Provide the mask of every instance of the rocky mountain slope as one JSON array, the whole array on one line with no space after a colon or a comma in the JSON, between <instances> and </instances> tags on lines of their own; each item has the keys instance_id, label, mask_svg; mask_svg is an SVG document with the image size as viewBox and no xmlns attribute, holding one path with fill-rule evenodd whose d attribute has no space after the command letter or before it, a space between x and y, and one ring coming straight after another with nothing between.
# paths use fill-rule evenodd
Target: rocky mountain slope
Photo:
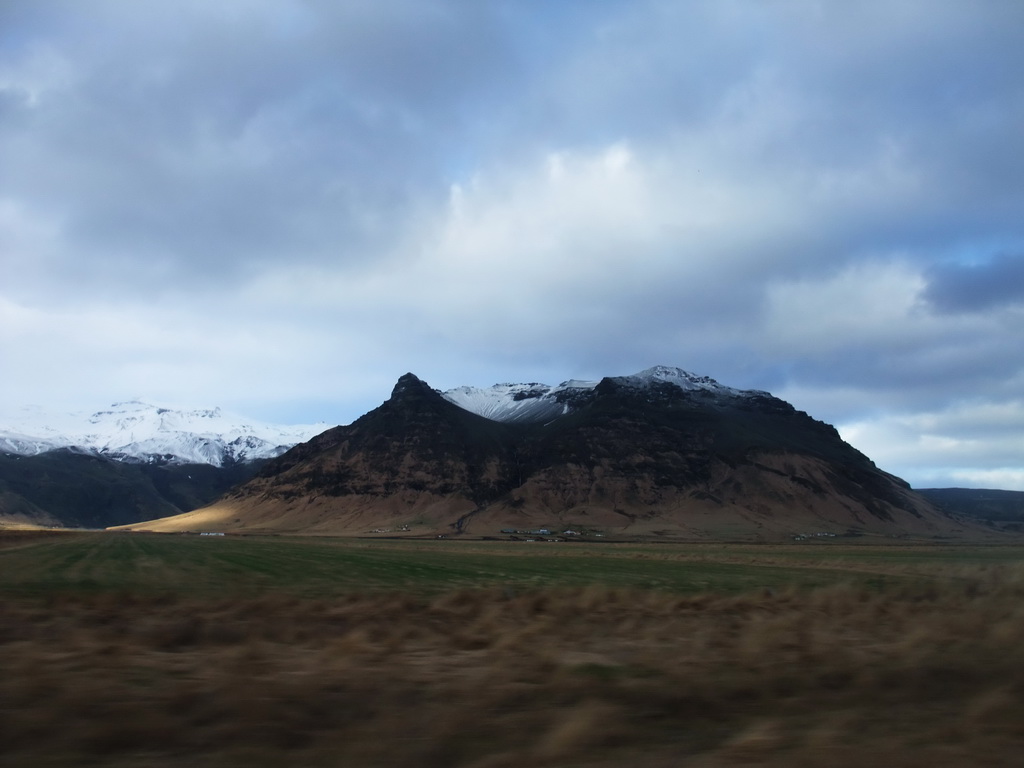
<instances>
[{"instance_id":1,"label":"rocky mountain slope","mask_svg":"<svg viewBox=\"0 0 1024 768\"><path fill-rule=\"evenodd\" d=\"M240 462L217 467L208 464L146 463L117 461L94 453L60 449L33 456L22 456L0 453L0 528L30 526L81 528L102 528L182 513L211 503L234 486L252 477L266 461Z\"/></svg>"},{"instance_id":2,"label":"rocky mountain slope","mask_svg":"<svg viewBox=\"0 0 1024 768\"><path fill-rule=\"evenodd\" d=\"M954 536L965 531L962 523L938 510L842 440L834 429L765 392L736 390L674 368L658 367L634 375L558 385L501 385L488 389L461 388L441 394L410 373L400 378L389 400L348 426L333 428L268 463L258 475L211 507L139 527L163 530L232 530L354 534L534 536L539 529L571 536L774 539L823 534Z\"/></svg>"},{"instance_id":3,"label":"rocky mountain slope","mask_svg":"<svg viewBox=\"0 0 1024 768\"><path fill-rule=\"evenodd\" d=\"M933 488L921 489L917 492L940 509L953 513L965 518L978 520L994 528L1008 531L1019 532L1024 531L1024 491L964 488Z\"/></svg>"}]
</instances>

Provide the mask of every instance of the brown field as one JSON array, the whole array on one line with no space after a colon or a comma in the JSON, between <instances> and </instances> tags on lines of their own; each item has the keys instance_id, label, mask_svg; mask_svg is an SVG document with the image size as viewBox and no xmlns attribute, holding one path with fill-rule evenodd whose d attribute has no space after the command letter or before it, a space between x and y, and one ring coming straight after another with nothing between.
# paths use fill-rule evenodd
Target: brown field
<instances>
[{"instance_id":1,"label":"brown field","mask_svg":"<svg viewBox=\"0 0 1024 768\"><path fill-rule=\"evenodd\" d=\"M64 583L9 589L0 601L0 764L23 766L521 766L859 766L871 761L884 766L1020 766L1024 749L1024 564L1003 561L949 565L948 556L907 565L918 550L856 551L835 551L832 584L738 592L686 592L611 586L493 586L436 590L350 589L315 597L298 589L252 593L225 581L224 589L157 591L143 583L110 589ZM71 545L37 545L27 536L0 551L0 566L24 563L33 550L67 558ZM860 567L870 560L869 571L897 576L883 583L857 581ZM752 549L723 549L722 556L757 567ZM774 565L811 550L769 550ZM229 546L193 539L188 547ZM0 586L15 583L13 574L0 572ZM812 563L829 559L829 549L819 549Z\"/></svg>"}]
</instances>

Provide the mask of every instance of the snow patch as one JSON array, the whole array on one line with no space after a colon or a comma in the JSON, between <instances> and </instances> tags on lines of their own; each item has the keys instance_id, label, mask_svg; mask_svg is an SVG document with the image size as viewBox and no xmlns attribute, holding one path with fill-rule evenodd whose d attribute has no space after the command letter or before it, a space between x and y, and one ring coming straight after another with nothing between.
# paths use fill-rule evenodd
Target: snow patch
<instances>
[{"instance_id":1,"label":"snow patch","mask_svg":"<svg viewBox=\"0 0 1024 768\"><path fill-rule=\"evenodd\" d=\"M546 421L568 412L570 403L579 393L591 391L599 382L571 380L555 386L537 383L514 384L510 383L496 384L489 388L461 387L440 393L445 399L466 410L495 421L527 423Z\"/></svg>"},{"instance_id":2,"label":"snow patch","mask_svg":"<svg viewBox=\"0 0 1024 768\"><path fill-rule=\"evenodd\" d=\"M685 391L702 391L729 397L768 396L767 392L756 390L742 390L722 385L709 376L700 376L678 368L666 366L654 366L631 376L613 377L612 380L620 384L637 388L645 388L657 383L669 383Z\"/></svg>"},{"instance_id":3,"label":"snow patch","mask_svg":"<svg viewBox=\"0 0 1024 768\"><path fill-rule=\"evenodd\" d=\"M90 415L68 414L48 415L34 407L25 408L0 423L0 450L21 455L34 455L61 448L76 448L123 460L221 465L227 462L241 462L275 457L294 445L309 439L327 428L325 424L290 426L272 425L223 412L220 408L183 410L159 407L139 401L116 404Z\"/></svg>"}]
</instances>

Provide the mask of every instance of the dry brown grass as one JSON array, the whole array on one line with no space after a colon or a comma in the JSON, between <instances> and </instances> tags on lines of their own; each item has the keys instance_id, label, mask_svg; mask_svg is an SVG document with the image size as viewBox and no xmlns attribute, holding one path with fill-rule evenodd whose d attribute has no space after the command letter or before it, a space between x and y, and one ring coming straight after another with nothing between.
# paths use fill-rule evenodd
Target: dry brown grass
<instances>
[{"instance_id":1,"label":"dry brown grass","mask_svg":"<svg viewBox=\"0 0 1024 768\"><path fill-rule=\"evenodd\" d=\"M909 588L882 593L842 585L808 593L679 596L598 588L530 592L460 591L437 596L355 595L321 600L275 595L237 600L134 595L70 596L0 601L0 762L11 765L198 766L572 766L859 766L870 760L898 766L1018 765L1024 748L1024 584L1017 568L992 568L961 575L954 586Z\"/></svg>"}]
</instances>

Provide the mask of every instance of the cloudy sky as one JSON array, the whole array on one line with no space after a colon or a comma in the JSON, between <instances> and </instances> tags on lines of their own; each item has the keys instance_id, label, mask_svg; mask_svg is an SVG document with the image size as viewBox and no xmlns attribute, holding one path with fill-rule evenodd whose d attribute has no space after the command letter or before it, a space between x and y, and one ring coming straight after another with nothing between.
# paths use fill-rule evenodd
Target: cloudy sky
<instances>
[{"instance_id":1,"label":"cloudy sky","mask_svg":"<svg viewBox=\"0 0 1024 768\"><path fill-rule=\"evenodd\" d=\"M1016 0L870 0L854 3L807 0L337 0L153 0L3 0L0 4L0 404L92 412L121 399L224 408L269 421L347 423L386 399L398 375L410 370L437 388L629 374L655 364L675 365L741 388L767 389L831 424L881 466L919 486L1024 487L1024 4Z\"/></svg>"}]
</instances>

